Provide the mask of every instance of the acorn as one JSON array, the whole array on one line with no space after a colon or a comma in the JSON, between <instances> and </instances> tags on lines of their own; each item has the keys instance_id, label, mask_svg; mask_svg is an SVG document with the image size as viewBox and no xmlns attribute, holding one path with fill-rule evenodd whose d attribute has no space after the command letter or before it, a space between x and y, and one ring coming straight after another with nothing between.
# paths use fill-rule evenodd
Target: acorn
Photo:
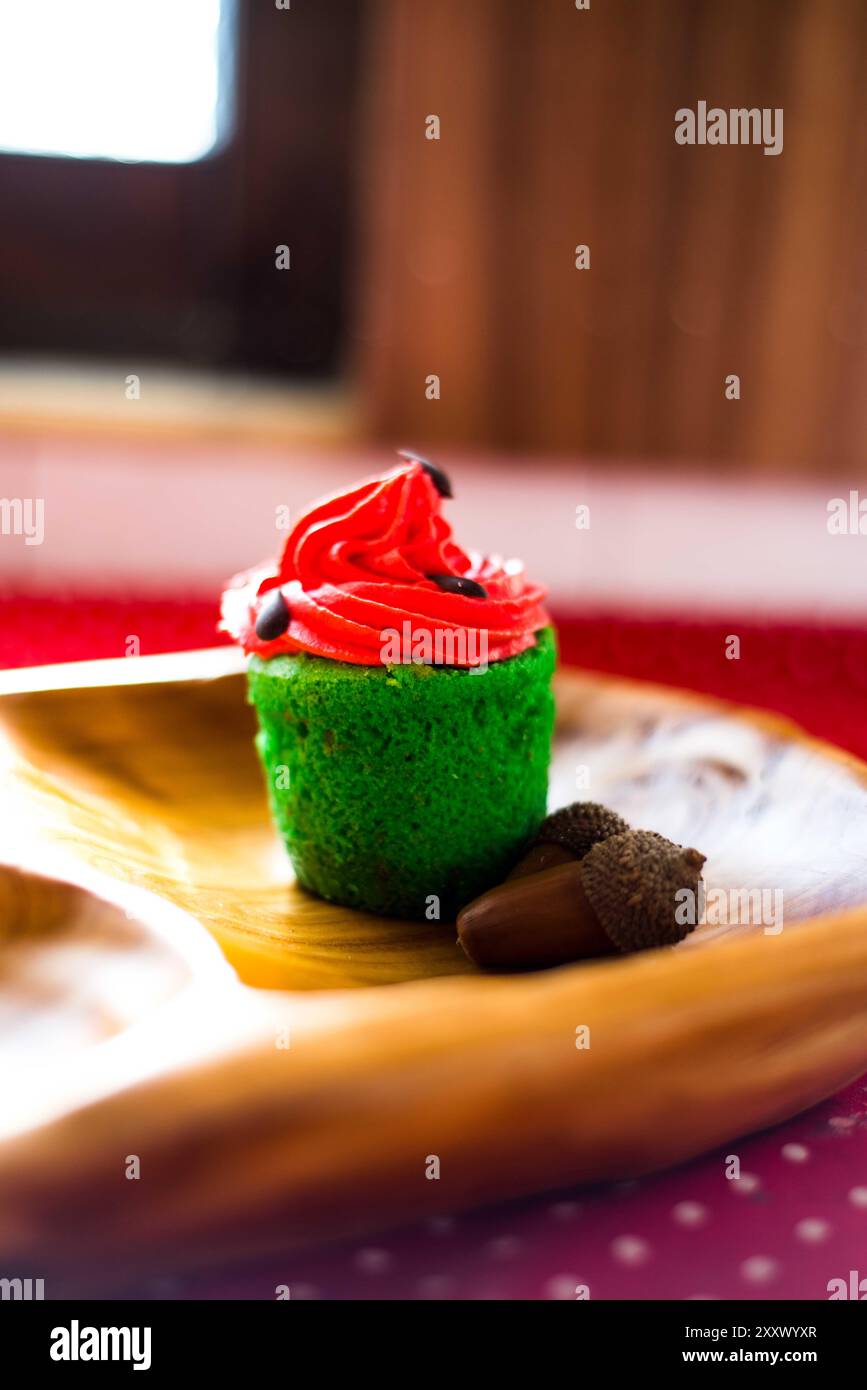
<instances>
[{"instance_id":1,"label":"acorn","mask_svg":"<svg viewBox=\"0 0 867 1390\"><path fill-rule=\"evenodd\" d=\"M629 830L628 823L615 812L598 803L577 801L552 813L543 821L528 850L508 876L512 879L543 870L556 865L583 858L596 843Z\"/></svg>"},{"instance_id":2,"label":"acorn","mask_svg":"<svg viewBox=\"0 0 867 1390\"><path fill-rule=\"evenodd\" d=\"M678 921L678 893L686 888L698 897L705 857L695 849L682 847L653 832L628 830L595 843L584 857L511 879L484 894L462 910L457 921L459 940L469 958L483 968L504 970L534 968L676 944L692 930L697 913L680 913L693 921Z\"/></svg>"}]
</instances>

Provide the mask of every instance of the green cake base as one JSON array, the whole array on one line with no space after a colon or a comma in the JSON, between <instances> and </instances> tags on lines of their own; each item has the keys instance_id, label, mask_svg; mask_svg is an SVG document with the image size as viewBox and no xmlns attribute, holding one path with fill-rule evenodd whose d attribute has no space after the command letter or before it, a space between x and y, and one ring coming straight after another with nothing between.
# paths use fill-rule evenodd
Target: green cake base
<instances>
[{"instance_id":1,"label":"green cake base","mask_svg":"<svg viewBox=\"0 0 867 1390\"><path fill-rule=\"evenodd\" d=\"M257 747L265 770L272 812L301 884L330 901L387 915L450 920L461 906L503 878L544 816L554 708L551 681L556 653L553 629L540 631L536 647L474 675L464 669L416 665L364 667L301 654L249 661L249 698L259 717Z\"/></svg>"}]
</instances>

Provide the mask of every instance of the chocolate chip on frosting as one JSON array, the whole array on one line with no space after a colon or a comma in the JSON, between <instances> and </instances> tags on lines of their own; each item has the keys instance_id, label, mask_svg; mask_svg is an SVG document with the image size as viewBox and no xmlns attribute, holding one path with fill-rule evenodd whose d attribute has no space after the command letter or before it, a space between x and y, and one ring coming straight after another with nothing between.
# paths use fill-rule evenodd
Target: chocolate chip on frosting
<instances>
[{"instance_id":1,"label":"chocolate chip on frosting","mask_svg":"<svg viewBox=\"0 0 867 1390\"><path fill-rule=\"evenodd\" d=\"M447 474L439 467L410 450L398 450L398 455L408 461L420 463L424 471L430 478L440 496L449 499L454 497L450 480Z\"/></svg>"},{"instance_id":2,"label":"chocolate chip on frosting","mask_svg":"<svg viewBox=\"0 0 867 1390\"><path fill-rule=\"evenodd\" d=\"M256 636L263 641L271 641L283 635L289 626L291 615L289 607L280 589L277 589L265 596L264 602L256 620L255 627Z\"/></svg>"},{"instance_id":3,"label":"chocolate chip on frosting","mask_svg":"<svg viewBox=\"0 0 867 1390\"><path fill-rule=\"evenodd\" d=\"M448 574L429 574L425 576L446 592L482 599L487 598L487 590L478 582L469 578Z\"/></svg>"}]
</instances>

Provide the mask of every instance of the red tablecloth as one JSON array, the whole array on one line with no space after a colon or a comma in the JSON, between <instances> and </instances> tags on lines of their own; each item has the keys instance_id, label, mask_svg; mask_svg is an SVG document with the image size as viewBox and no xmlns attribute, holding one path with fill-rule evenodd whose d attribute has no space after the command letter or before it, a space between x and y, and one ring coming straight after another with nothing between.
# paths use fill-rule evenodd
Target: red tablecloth
<instances>
[{"instance_id":1,"label":"red tablecloth","mask_svg":"<svg viewBox=\"0 0 867 1390\"><path fill-rule=\"evenodd\" d=\"M738 618L687 620L663 614L639 618L614 611L556 614L564 662L694 689L785 713L811 730L867 758L867 626L822 626L809 622L759 622L745 614ZM169 599L59 594L40 598L0 592L0 668L125 655L127 637L138 636L142 655L218 644L215 603L201 598ZM740 636L740 660L726 659L726 641L730 635Z\"/></svg>"},{"instance_id":2,"label":"red tablecloth","mask_svg":"<svg viewBox=\"0 0 867 1390\"><path fill-rule=\"evenodd\" d=\"M591 1298L827 1298L829 1280L865 1279L861 1297L867 1298L867 1086L864 1077L833 1100L770 1132L738 1142L676 1170L640 1182L558 1194L436 1222L372 1240L181 1281L168 1277L136 1292L158 1296L274 1298L276 1285L289 1284L292 1297L573 1299L577 1285L588 1286ZM766 625L748 618L696 621L606 613L559 615L563 658L576 664L696 689L783 712L817 733L867 758L867 628L820 627L808 621ZM38 599L7 596L0 606L0 666L122 655L129 635L138 635L142 654L214 644L214 608L210 602L56 595ZM740 661L726 660L726 639L733 634L741 638ZM740 1180L726 1179L726 1158L733 1153L740 1160Z\"/></svg>"}]
</instances>

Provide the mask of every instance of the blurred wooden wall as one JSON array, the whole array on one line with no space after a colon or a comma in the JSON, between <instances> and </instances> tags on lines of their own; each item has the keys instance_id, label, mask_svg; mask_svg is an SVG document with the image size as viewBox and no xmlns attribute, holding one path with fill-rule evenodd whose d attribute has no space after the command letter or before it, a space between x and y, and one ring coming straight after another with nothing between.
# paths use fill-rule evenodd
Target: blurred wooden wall
<instances>
[{"instance_id":1,"label":"blurred wooden wall","mask_svg":"<svg viewBox=\"0 0 867 1390\"><path fill-rule=\"evenodd\" d=\"M593 0L589 12L576 11L572 0L374 0L363 69L367 101L358 167L363 222L360 254L362 298L354 347L373 434L419 447L448 442L751 466L841 474L867 463L867 236L867 3L851 0ZM711 106L784 108L784 151L775 158L752 146L681 147L674 140L675 110L703 99ZM741 401L725 400L724 379L731 372L741 376ZM591 270L573 268L577 243L591 246ZM441 140L425 139L425 117L440 116ZM425 377L441 377L441 400L425 398Z\"/></svg>"}]
</instances>

